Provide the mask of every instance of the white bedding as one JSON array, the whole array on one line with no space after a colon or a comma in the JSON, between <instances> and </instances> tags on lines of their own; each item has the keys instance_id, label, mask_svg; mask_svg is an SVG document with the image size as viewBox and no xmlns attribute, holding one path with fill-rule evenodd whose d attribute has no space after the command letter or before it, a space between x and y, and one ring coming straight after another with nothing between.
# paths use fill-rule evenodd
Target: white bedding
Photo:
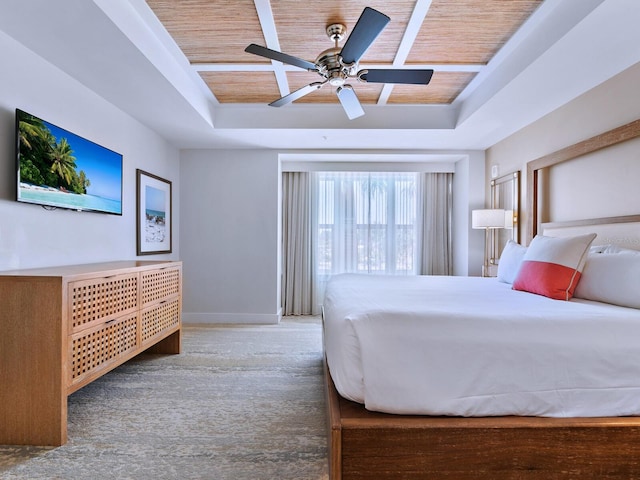
<instances>
[{"instance_id":1,"label":"white bedding","mask_svg":"<svg viewBox=\"0 0 640 480\"><path fill-rule=\"evenodd\" d=\"M640 415L640 310L577 299L560 301L529 293L511 290L511 286L490 278L429 276L407 277L346 274L335 276L328 284L323 305L326 355L331 375L338 391L343 397L364 404L368 410L405 414L477 416L505 415L575 417Z\"/></svg>"}]
</instances>

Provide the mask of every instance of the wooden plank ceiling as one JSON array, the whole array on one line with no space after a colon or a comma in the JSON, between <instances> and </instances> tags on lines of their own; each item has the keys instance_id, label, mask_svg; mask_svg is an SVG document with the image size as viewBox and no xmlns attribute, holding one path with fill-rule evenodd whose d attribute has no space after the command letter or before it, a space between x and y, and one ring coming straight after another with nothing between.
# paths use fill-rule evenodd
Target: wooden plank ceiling
<instances>
[{"instance_id":1,"label":"wooden plank ceiling","mask_svg":"<svg viewBox=\"0 0 640 480\"><path fill-rule=\"evenodd\" d=\"M343 22L347 27L347 37L365 6L369 6L389 16L391 21L361 59L360 66L391 68L433 68L435 72L429 86L368 84L355 82L354 87L362 104L449 104L456 98L544 0L327 0L323 2L304 2L297 0L146 0L148 4L209 87L220 103L268 103L307 84L322 80L319 75L275 62L244 52L245 46L254 43L313 62L320 52L334 46L325 33L326 25ZM326 86L299 99L295 103L338 103L332 87Z\"/></svg>"}]
</instances>

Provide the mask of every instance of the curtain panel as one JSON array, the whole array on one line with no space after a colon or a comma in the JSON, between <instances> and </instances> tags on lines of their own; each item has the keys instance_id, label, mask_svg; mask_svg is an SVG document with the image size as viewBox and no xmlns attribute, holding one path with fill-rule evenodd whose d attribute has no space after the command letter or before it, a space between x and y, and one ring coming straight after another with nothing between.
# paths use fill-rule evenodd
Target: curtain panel
<instances>
[{"instance_id":1,"label":"curtain panel","mask_svg":"<svg viewBox=\"0 0 640 480\"><path fill-rule=\"evenodd\" d=\"M453 173L423 173L422 178L422 206L421 233L422 253L420 273L424 275L453 275L451 226L452 222L451 216L452 212L452 187Z\"/></svg>"},{"instance_id":2,"label":"curtain panel","mask_svg":"<svg viewBox=\"0 0 640 480\"><path fill-rule=\"evenodd\" d=\"M308 172L284 172L282 179L282 270L281 297L283 315L302 315L317 314L319 310L315 306L314 278L312 266L313 260L311 210L311 199L310 176Z\"/></svg>"}]
</instances>

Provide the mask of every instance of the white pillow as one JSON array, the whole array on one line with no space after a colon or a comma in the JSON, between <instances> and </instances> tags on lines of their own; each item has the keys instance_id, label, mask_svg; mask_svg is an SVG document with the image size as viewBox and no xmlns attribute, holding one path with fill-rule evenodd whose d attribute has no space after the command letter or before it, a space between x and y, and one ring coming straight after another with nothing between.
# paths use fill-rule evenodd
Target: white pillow
<instances>
[{"instance_id":1,"label":"white pillow","mask_svg":"<svg viewBox=\"0 0 640 480\"><path fill-rule=\"evenodd\" d=\"M521 245L512 240L509 240L504 248L498 263L497 280L504 283L512 284L516 277L527 249Z\"/></svg>"},{"instance_id":2,"label":"white pillow","mask_svg":"<svg viewBox=\"0 0 640 480\"><path fill-rule=\"evenodd\" d=\"M600 253L604 253L607 249L611 247L611 245L592 245L589 250L589 254Z\"/></svg>"},{"instance_id":3,"label":"white pillow","mask_svg":"<svg viewBox=\"0 0 640 480\"><path fill-rule=\"evenodd\" d=\"M574 292L574 297L597 301L627 307L640 309L640 252L626 249L617 249L619 253L610 253L592 254L588 256L581 278Z\"/></svg>"},{"instance_id":4,"label":"white pillow","mask_svg":"<svg viewBox=\"0 0 640 480\"><path fill-rule=\"evenodd\" d=\"M602 251L600 253L612 254L623 253L630 253L635 254L640 253L636 250L633 250L614 245L606 245Z\"/></svg>"},{"instance_id":5,"label":"white pillow","mask_svg":"<svg viewBox=\"0 0 640 480\"><path fill-rule=\"evenodd\" d=\"M512 286L513 289L537 294L560 300L569 300L573 295L575 289L580 279L590 246L596 235L596 233L571 237L550 237L538 235L534 238L527 249L520 268Z\"/></svg>"}]
</instances>

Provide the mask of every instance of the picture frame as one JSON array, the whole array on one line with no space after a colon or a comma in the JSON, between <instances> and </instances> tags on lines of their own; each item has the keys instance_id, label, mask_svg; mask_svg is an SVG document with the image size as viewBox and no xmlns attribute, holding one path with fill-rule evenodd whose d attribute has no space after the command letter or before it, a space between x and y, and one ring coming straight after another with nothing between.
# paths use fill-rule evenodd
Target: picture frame
<instances>
[{"instance_id":1,"label":"picture frame","mask_svg":"<svg viewBox=\"0 0 640 480\"><path fill-rule=\"evenodd\" d=\"M136 169L136 192L137 200L136 204L137 218L137 255L163 254L172 252L172 182L140 169Z\"/></svg>"}]
</instances>

